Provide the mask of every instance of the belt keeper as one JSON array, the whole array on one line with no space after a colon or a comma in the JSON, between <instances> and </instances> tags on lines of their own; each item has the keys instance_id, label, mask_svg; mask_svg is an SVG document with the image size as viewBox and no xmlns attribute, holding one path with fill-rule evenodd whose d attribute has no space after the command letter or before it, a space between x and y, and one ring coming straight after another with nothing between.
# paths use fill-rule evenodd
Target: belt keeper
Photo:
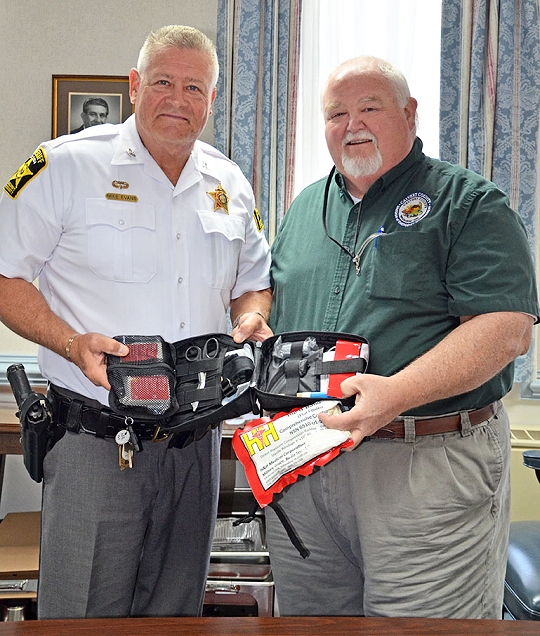
<instances>
[{"instance_id":1,"label":"belt keeper","mask_svg":"<svg viewBox=\"0 0 540 636\"><path fill-rule=\"evenodd\" d=\"M99 413L99 426L97 426L95 431L96 437L101 438L105 438L106 433L110 418L109 414L103 410Z\"/></svg>"},{"instance_id":2,"label":"belt keeper","mask_svg":"<svg viewBox=\"0 0 540 636\"><path fill-rule=\"evenodd\" d=\"M405 416L403 421L404 425L404 443L414 443L416 437L415 422L415 418L411 416Z\"/></svg>"},{"instance_id":3,"label":"belt keeper","mask_svg":"<svg viewBox=\"0 0 540 636\"><path fill-rule=\"evenodd\" d=\"M472 432L470 419L468 411L463 411L458 415L460 415L461 425L461 436L463 437L470 436Z\"/></svg>"},{"instance_id":4,"label":"belt keeper","mask_svg":"<svg viewBox=\"0 0 540 636\"><path fill-rule=\"evenodd\" d=\"M69 404L66 420L66 429L74 433L79 433L81 429L82 417L83 403L78 400L72 400Z\"/></svg>"}]
</instances>

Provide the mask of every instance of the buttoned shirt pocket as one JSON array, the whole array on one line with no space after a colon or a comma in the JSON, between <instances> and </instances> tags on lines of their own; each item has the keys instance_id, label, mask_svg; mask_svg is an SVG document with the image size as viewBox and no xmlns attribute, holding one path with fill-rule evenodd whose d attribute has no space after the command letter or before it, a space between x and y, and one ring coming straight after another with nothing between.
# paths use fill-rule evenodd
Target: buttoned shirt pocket
<instances>
[{"instance_id":1,"label":"buttoned shirt pocket","mask_svg":"<svg viewBox=\"0 0 540 636\"><path fill-rule=\"evenodd\" d=\"M147 283L156 275L156 225L155 210L152 205L130 202L110 201L99 199L86 199L86 213L88 260L90 269L100 278L104 280L135 283Z\"/></svg>"},{"instance_id":2,"label":"buttoned shirt pocket","mask_svg":"<svg viewBox=\"0 0 540 636\"><path fill-rule=\"evenodd\" d=\"M245 240L245 220L240 216L231 216L221 213L199 210L198 215L204 235L201 254L203 275L208 285L213 288L224 289L233 289L236 280L240 251Z\"/></svg>"}]
</instances>

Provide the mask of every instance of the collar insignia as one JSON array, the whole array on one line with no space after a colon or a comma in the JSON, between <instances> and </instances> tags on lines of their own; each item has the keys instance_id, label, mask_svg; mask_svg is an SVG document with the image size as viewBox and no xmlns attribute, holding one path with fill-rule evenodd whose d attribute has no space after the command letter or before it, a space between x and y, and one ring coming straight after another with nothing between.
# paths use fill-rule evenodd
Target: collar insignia
<instances>
[{"instance_id":1,"label":"collar insignia","mask_svg":"<svg viewBox=\"0 0 540 636\"><path fill-rule=\"evenodd\" d=\"M229 198L226 192L221 185L220 182L214 191L208 191L207 193L214 201L214 212L222 207L226 214L229 214L228 207L229 202Z\"/></svg>"}]
</instances>

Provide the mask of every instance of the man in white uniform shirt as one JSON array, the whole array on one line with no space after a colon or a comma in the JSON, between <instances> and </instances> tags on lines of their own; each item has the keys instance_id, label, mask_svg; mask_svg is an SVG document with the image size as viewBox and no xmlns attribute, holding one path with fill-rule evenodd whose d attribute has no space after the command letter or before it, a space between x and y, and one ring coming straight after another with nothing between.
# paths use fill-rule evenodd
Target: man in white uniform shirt
<instances>
[{"instance_id":1,"label":"man in white uniform shirt","mask_svg":"<svg viewBox=\"0 0 540 636\"><path fill-rule=\"evenodd\" d=\"M184 432L164 443L145 442L143 451L135 454L132 469L121 471L108 402L106 354L125 356L129 350L111 337L120 334L156 335L172 342L200 334L227 331L227 309L235 323L234 338L262 340L272 333L266 324L270 304L268 244L254 219L254 196L238 167L212 147L197 140L208 119L215 96L218 67L214 46L202 33L190 27L172 26L150 33L130 74L130 94L136 113L123 124L92 127L75 137L65 136L43 144L5 186L0 205L0 319L14 332L39 344L40 369L65 407L55 418L65 432L44 459L41 556L38 598L38 618L195 615L201 612L217 503L219 475L219 429L211 430L196 442ZM80 412L96 413L94 429L80 426ZM152 436L135 421L135 431L143 441ZM38 277L39 291L31 283Z\"/></svg>"}]
</instances>

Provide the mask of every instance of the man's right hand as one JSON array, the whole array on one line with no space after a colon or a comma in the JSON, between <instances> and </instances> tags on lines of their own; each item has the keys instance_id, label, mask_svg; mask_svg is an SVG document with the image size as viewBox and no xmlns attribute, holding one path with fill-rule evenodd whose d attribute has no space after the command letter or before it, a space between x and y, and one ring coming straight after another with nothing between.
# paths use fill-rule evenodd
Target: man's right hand
<instances>
[{"instance_id":1,"label":"man's right hand","mask_svg":"<svg viewBox=\"0 0 540 636\"><path fill-rule=\"evenodd\" d=\"M76 335L71 344L69 351L71 361L78 366L89 380L97 386L101 386L110 391L111 387L107 377L106 366L106 354L116 355L122 357L126 356L129 352L129 347L113 339L98 333L89 332L89 333Z\"/></svg>"}]
</instances>

